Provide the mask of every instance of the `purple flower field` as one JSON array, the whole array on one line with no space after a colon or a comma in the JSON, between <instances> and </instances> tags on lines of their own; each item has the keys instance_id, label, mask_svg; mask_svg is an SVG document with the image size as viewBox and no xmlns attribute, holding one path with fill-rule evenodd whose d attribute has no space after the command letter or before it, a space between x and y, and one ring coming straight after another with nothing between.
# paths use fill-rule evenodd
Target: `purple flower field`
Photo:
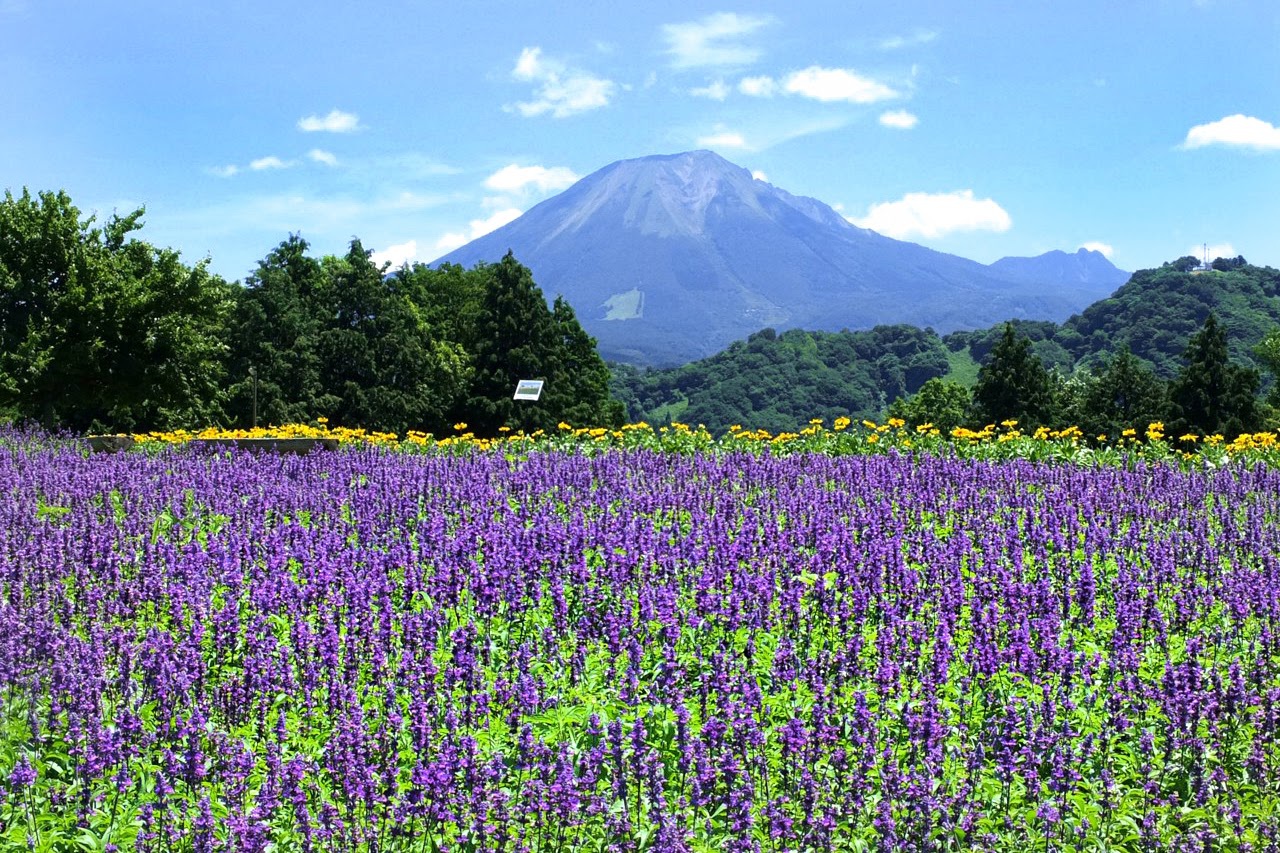
<instances>
[{"instance_id":1,"label":"purple flower field","mask_svg":"<svg viewBox=\"0 0 1280 853\"><path fill-rule=\"evenodd\" d=\"M1192 472L1139 462L1132 469L879 456L534 452L519 460L492 453L421 455L365 448L295 458L173 450L91 457L52 444L0 442L0 849L73 851L1084 850L1271 850L1280 833L1280 472L1239 466Z\"/></svg>"}]
</instances>

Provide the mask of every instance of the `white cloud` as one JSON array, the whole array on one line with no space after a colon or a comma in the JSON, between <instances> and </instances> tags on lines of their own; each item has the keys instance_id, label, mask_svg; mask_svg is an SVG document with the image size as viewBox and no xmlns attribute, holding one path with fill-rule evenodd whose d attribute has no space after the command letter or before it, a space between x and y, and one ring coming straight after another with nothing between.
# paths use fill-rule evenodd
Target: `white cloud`
<instances>
[{"instance_id":1,"label":"white cloud","mask_svg":"<svg viewBox=\"0 0 1280 853\"><path fill-rule=\"evenodd\" d=\"M298 129L305 132L326 132L341 133L350 132L360 129L358 116L335 109L324 116L313 115L302 118L297 123Z\"/></svg>"},{"instance_id":2,"label":"white cloud","mask_svg":"<svg viewBox=\"0 0 1280 853\"><path fill-rule=\"evenodd\" d=\"M1091 251L1097 251L1109 259L1113 256L1114 250L1112 245L1098 241L1091 241L1082 244L1080 248Z\"/></svg>"},{"instance_id":3,"label":"white cloud","mask_svg":"<svg viewBox=\"0 0 1280 853\"><path fill-rule=\"evenodd\" d=\"M1218 244L1208 244L1207 251L1203 244L1194 246L1189 249L1186 254L1197 258L1202 259L1206 256L1210 262L1218 258L1234 258L1239 254L1235 248L1231 243L1222 243Z\"/></svg>"},{"instance_id":4,"label":"white cloud","mask_svg":"<svg viewBox=\"0 0 1280 853\"><path fill-rule=\"evenodd\" d=\"M438 239L434 245L435 251L441 255L446 254L466 244L470 240L465 233L457 232L447 232Z\"/></svg>"},{"instance_id":5,"label":"white cloud","mask_svg":"<svg viewBox=\"0 0 1280 853\"><path fill-rule=\"evenodd\" d=\"M434 249L443 254L485 235L513 221L521 215L522 211L515 208L506 208L496 212L484 219L471 220L466 231L447 233L437 240Z\"/></svg>"},{"instance_id":6,"label":"white cloud","mask_svg":"<svg viewBox=\"0 0 1280 853\"><path fill-rule=\"evenodd\" d=\"M905 110L898 110L884 112L879 118L879 122L882 126L900 129L910 129L916 126L919 120L917 116Z\"/></svg>"},{"instance_id":7,"label":"white cloud","mask_svg":"<svg viewBox=\"0 0 1280 853\"><path fill-rule=\"evenodd\" d=\"M728 86L721 80L716 80L704 87L690 89L689 94L696 97L703 97L718 101L724 101L727 97L730 91Z\"/></svg>"},{"instance_id":8,"label":"white cloud","mask_svg":"<svg viewBox=\"0 0 1280 853\"><path fill-rule=\"evenodd\" d=\"M908 36L894 36L883 39L880 43L881 50L895 50L907 47L921 45L931 42L937 38L939 33L933 30L919 30Z\"/></svg>"},{"instance_id":9,"label":"white cloud","mask_svg":"<svg viewBox=\"0 0 1280 853\"><path fill-rule=\"evenodd\" d=\"M562 118L608 105L617 87L613 81L595 76L587 72L570 68L558 60L543 58L540 47L525 47L521 53L511 74L515 79L538 84L535 90L535 99L504 107L509 111L515 111L526 117L534 117L548 112L555 118Z\"/></svg>"},{"instance_id":10,"label":"white cloud","mask_svg":"<svg viewBox=\"0 0 1280 853\"><path fill-rule=\"evenodd\" d=\"M753 170L751 173L753 179L764 182L768 183L768 177L766 173L761 170Z\"/></svg>"},{"instance_id":11,"label":"white cloud","mask_svg":"<svg viewBox=\"0 0 1280 853\"><path fill-rule=\"evenodd\" d=\"M278 157L273 155L256 159L250 162L249 166L250 170L259 171L290 168L294 164L282 160Z\"/></svg>"},{"instance_id":12,"label":"white cloud","mask_svg":"<svg viewBox=\"0 0 1280 853\"><path fill-rule=\"evenodd\" d=\"M1216 144L1252 148L1258 150L1280 150L1280 128L1258 118L1241 114L1235 114L1213 122L1194 126L1188 132L1182 146L1186 149L1194 149Z\"/></svg>"},{"instance_id":13,"label":"white cloud","mask_svg":"<svg viewBox=\"0 0 1280 853\"><path fill-rule=\"evenodd\" d=\"M672 66L676 68L745 65L755 61L761 54L761 50L741 43L739 39L760 29L773 21L772 15L749 15L721 12L709 15L696 21L664 25L662 29Z\"/></svg>"},{"instance_id":14,"label":"white cloud","mask_svg":"<svg viewBox=\"0 0 1280 853\"><path fill-rule=\"evenodd\" d=\"M713 134L697 137L696 144L701 147L718 148L737 148L741 149L749 147L742 134L732 131L721 131Z\"/></svg>"},{"instance_id":15,"label":"white cloud","mask_svg":"<svg viewBox=\"0 0 1280 853\"><path fill-rule=\"evenodd\" d=\"M521 166L511 163L491 175L483 182L487 188L503 192L522 192L532 187L543 193L564 189L578 181L581 177L567 167Z\"/></svg>"},{"instance_id":16,"label":"white cloud","mask_svg":"<svg viewBox=\"0 0 1280 853\"><path fill-rule=\"evenodd\" d=\"M914 236L937 238L954 232L980 230L1004 232L1012 226L1010 215L992 199L975 199L971 189L948 193L909 193L896 201L874 204L864 218L849 218L853 224L898 239Z\"/></svg>"},{"instance_id":17,"label":"white cloud","mask_svg":"<svg viewBox=\"0 0 1280 853\"><path fill-rule=\"evenodd\" d=\"M321 149L312 149L307 153L308 158L315 162L332 167L337 165L338 161L335 155Z\"/></svg>"},{"instance_id":18,"label":"white cloud","mask_svg":"<svg viewBox=\"0 0 1280 853\"><path fill-rule=\"evenodd\" d=\"M879 82L848 69L812 66L788 75L783 84L784 91L825 102L844 101L861 104L866 104L897 97L898 92Z\"/></svg>"},{"instance_id":19,"label":"white cloud","mask_svg":"<svg viewBox=\"0 0 1280 853\"><path fill-rule=\"evenodd\" d=\"M211 167L208 169L209 173L219 177L226 178L232 177L239 173L240 169L235 165L223 165L225 166Z\"/></svg>"},{"instance_id":20,"label":"white cloud","mask_svg":"<svg viewBox=\"0 0 1280 853\"><path fill-rule=\"evenodd\" d=\"M777 82L769 76L756 76L741 79L738 85L739 91L749 96L766 97L772 96L777 91Z\"/></svg>"},{"instance_id":21,"label":"white cloud","mask_svg":"<svg viewBox=\"0 0 1280 853\"><path fill-rule=\"evenodd\" d=\"M374 263L380 267L386 263L390 263L393 269L399 269L407 264L411 264L418 260L417 253L417 240L410 240L404 243L392 245L382 250L373 252L371 258Z\"/></svg>"}]
</instances>

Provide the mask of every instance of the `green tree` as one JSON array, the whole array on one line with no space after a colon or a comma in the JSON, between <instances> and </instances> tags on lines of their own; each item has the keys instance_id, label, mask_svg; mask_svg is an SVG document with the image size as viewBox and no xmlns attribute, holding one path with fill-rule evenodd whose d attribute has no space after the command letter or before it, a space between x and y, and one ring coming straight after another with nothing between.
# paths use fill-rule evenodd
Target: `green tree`
<instances>
[{"instance_id":1,"label":"green tree","mask_svg":"<svg viewBox=\"0 0 1280 853\"><path fill-rule=\"evenodd\" d=\"M484 294L476 319L474 339L474 376L465 405L458 412L458 419L482 436L496 434L500 427L531 432L539 429L550 430L563 420L579 425L608 425L620 422L624 410L609 395L609 372L595 349L595 342L582 329L568 303L559 299L552 310L529 270L508 253L498 264L478 266L486 280ZM543 398L536 402L511 399L519 379L544 379Z\"/></svg>"},{"instance_id":2,"label":"green tree","mask_svg":"<svg viewBox=\"0 0 1280 853\"><path fill-rule=\"evenodd\" d=\"M511 399L519 379L548 379L551 370L548 355L556 349L556 331L545 299L527 267L519 263L510 250L499 263L483 267L487 276L486 290L477 320L473 379L459 419L479 435L496 435L502 426L530 432L547 426L546 408L534 403Z\"/></svg>"},{"instance_id":3,"label":"green tree","mask_svg":"<svg viewBox=\"0 0 1280 853\"><path fill-rule=\"evenodd\" d=\"M913 396L897 398L888 408L888 416L895 418L900 418L912 427L930 423L945 434L964 424L972 403L971 391L963 384L938 378L929 379Z\"/></svg>"},{"instance_id":4,"label":"green tree","mask_svg":"<svg viewBox=\"0 0 1280 853\"><path fill-rule=\"evenodd\" d=\"M414 300L412 290L403 287L404 279L385 275L385 268L375 264L358 239L352 241L346 257L327 257L321 262L326 275L330 322L325 323L318 338L320 370L328 408L324 413L334 423L402 433L412 429L437 431L465 385L469 372L461 346L435 336L426 320L424 308Z\"/></svg>"},{"instance_id":5,"label":"green tree","mask_svg":"<svg viewBox=\"0 0 1280 853\"><path fill-rule=\"evenodd\" d=\"M556 351L553 357L547 385L547 408L553 410L558 422L563 421L576 426L621 426L625 417L625 406L610 395L610 371L599 355L595 341L580 325L572 308L566 300L558 295L552 307L552 318L555 334Z\"/></svg>"},{"instance_id":6,"label":"green tree","mask_svg":"<svg viewBox=\"0 0 1280 853\"><path fill-rule=\"evenodd\" d=\"M1052 424L1056 416L1052 379L1042 362L1033 353L1030 338L1017 335L1012 324L1007 323L1001 337L979 370L977 383L973 392L973 418L981 424L998 423L1007 419L1017 420L1023 429Z\"/></svg>"},{"instance_id":7,"label":"green tree","mask_svg":"<svg viewBox=\"0 0 1280 853\"><path fill-rule=\"evenodd\" d=\"M1255 430L1260 420L1256 394L1261 378L1256 370L1236 365L1230 361L1225 327L1210 312L1200 331L1193 335L1184 354L1184 365L1170 388L1171 416L1169 434L1175 436L1188 432L1203 435L1219 433L1228 436Z\"/></svg>"},{"instance_id":8,"label":"green tree","mask_svg":"<svg viewBox=\"0 0 1280 853\"><path fill-rule=\"evenodd\" d=\"M225 345L223 334L232 294L226 282L208 272L204 261L188 268L175 251L158 248L130 236L140 229L144 209L110 217L102 228L94 227L95 217L84 218L65 193L44 192L34 197L25 189L20 197L6 192L0 207L0 411L49 426L79 430L146 430L198 425L219 419Z\"/></svg>"},{"instance_id":9,"label":"green tree","mask_svg":"<svg viewBox=\"0 0 1280 853\"><path fill-rule=\"evenodd\" d=\"M239 292L231 325L229 412L234 422L242 426L252 425L256 395L258 424L304 423L336 407L336 397L326 396L318 347L320 333L328 315L328 277L319 260L308 255L308 242L293 234L264 258Z\"/></svg>"},{"instance_id":10,"label":"green tree","mask_svg":"<svg viewBox=\"0 0 1280 853\"><path fill-rule=\"evenodd\" d=\"M1253 349L1255 357L1271 375L1272 383L1270 391L1266 399L1266 406L1268 410L1265 417L1269 424L1275 425L1280 419L1280 326L1269 331L1264 337Z\"/></svg>"},{"instance_id":11,"label":"green tree","mask_svg":"<svg viewBox=\"0 0 1280 853\"><path fill-rule=\"evenodd\" d=\"M1104 434L1111 438L1121 435L1124 429L1132 429L1142 432L1151 422L1163 421L1166 416L1167 398L1164 384L1124 346L1117 355L1101 364L1087 379L1076 424L1091 438Z\"/></svg>"}]
</instances>

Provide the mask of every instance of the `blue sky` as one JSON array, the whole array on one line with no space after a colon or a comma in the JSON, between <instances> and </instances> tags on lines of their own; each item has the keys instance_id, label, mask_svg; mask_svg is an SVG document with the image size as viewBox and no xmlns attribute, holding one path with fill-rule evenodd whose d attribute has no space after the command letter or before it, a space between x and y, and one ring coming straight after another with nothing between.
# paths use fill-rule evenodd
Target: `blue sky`
<instances>
[{"instance_id":1,"label":"blue sky","mask_svg":"<svg viewBox=\"0 0 1280 853\"><path fill-rule=\"evenodd\" d=\"M376 2L231 2L0 0L0 189L65 189L85 213L147 209L142 237L237 280L291 233L300 233L318 254L343 252L353 236L384 259L430 261L615 160L708 147L791 193L816 197L867 228L982 261L1087 245L1103 249L1122 269L1143 269L1210 245L1210 250L1280 267L1280 4L1271 0L1022 0L1018 2L826 2L738 6L720 3Z\"/></svg>"}]
</instances>

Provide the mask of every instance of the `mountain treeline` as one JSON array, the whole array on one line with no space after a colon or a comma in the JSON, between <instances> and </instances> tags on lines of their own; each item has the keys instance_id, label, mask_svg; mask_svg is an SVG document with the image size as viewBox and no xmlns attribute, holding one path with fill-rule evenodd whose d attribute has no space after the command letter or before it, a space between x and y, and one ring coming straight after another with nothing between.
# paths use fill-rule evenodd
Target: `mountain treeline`
<instances>
[{"instance_id":1,"label":"mountain treeline","mask_svg":"<svg viewBox=\"0 0 1280 853\"><path fill-rule=\"evenodd\" d=\"M142 431L214 425L246 427L326 418L331 424L388 431L451 432L456 421L484 436L502 429L553 429L561 420L576 424L619 424L624 409L609 396L609 371L566 302L549 305L531 275L510 253L496 264L405 267L389 275L355 239L345 256L314 257L303 239L292 235L268 254L240 287L209 272L205 261L188 267L174 250L158 248L138 238L144 210L109 217L103 225L79 212L65 193L23 193L0 200L0 420L24 420L77 431ZM511 399L519 379L544 379L544 392L537 404Z\"/></svg>"},{"instance_id":2,"label":"mountain treeline","mask_svg":"<svg viewBox=\"0 0 1280 853\"><path fill-rule=\"evenodd\" d=\"M870 419L900 417L912 424L932 423L941 428L973 427L1015 418L1025 428L1079 426L1088 436L1114 435L1161 420L1181 434L1225 434L1277 426L1280 398L1275 380L1280 367L1280 270L1249 265L1243 257L1216 260L1207 271L1191 256L1137 273L1115 293L1062 323L1018 320L984 329L942 335L908 326L881 326L869 331L830 333L764 330L710 358L676 368L647 370L614 365L614 393L628 405L629 418L662 422L674 418L722 432L734 424L776 432L801 428L812 417Z\"/></svg>"}]
</instances>

